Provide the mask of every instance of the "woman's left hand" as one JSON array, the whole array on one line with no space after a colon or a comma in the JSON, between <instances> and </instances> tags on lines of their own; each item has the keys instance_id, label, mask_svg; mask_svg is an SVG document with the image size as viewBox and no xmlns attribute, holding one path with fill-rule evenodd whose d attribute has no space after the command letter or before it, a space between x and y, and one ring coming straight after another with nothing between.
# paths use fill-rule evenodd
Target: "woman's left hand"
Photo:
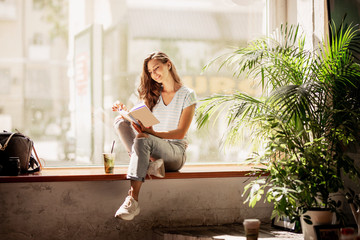
<instances>
[{"instance_id":1,"label":"woman's left hand","mask_svg":"<svg viewBox=\"0 0 360 240\"><path fill-rule=\"evenodd\" d=\"M145 133L143 132L148 133L154 135L154 131L152 127L146 128L148 127L146 127L139 121L138 120L139 125L138 125L133 122L132 125L138 133Z\"/></svg>"}]
</instances>

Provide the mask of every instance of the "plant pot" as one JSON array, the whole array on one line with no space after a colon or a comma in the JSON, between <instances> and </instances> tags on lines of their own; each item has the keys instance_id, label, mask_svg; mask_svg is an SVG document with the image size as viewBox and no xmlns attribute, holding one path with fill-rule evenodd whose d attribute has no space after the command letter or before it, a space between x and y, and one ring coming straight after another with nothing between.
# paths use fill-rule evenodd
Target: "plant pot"
<instances>
[{"instance_id":1,"label":"plant pot","mask_svg":"<svg viewBox=\"0 0 360 240\"><path fill-rule=\"evenodd\" d=\"M324 209L316 209L312 210L309 210L302 215L301 218L301 223L302 231L304 238L304 240L317 240L316 232L315 231L314 226L319 225L328 225L332 223L333 214L330 210ZM309 215L312 222L312 226L304 221L304 217L305 215Z\"/></svg>"},{"instance_id":2,"label":"plant pot","mask_svg":"<svg viewBox=\"0 0 360 240\"><path fill-rule=\"evenodd\" d=\"M349 203L353 216L357 225L358 232L359 230L360 232L360 211L358 206L357 206L353 203Z\"/></svg>"}]
</instances>

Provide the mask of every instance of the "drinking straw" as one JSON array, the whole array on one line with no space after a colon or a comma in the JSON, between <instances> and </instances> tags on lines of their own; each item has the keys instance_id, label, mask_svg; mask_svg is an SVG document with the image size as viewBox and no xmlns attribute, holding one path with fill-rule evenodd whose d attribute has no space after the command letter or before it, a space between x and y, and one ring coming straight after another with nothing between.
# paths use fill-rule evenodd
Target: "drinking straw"
<instances>
[{"instance_id":1,"label":"drinking straw","mask_svg":"<svg viewBox=\"0 0 360 240\"><path fill-rule=\"evenodd\" d=\"M114 143L115 145L115 140L113 140L111 151L111 155L113 153Z\"/></svg>"}]
</instances>

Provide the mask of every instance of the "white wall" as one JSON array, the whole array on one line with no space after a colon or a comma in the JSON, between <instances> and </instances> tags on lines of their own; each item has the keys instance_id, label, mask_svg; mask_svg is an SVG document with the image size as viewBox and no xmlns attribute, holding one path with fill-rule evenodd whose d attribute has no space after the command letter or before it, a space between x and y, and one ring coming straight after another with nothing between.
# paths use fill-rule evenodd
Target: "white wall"
<instances>
[{"instance_id":1,"label":"white wall","mask_svg":"<svg viewBox=\"0 0 360 240\"><path fill-rule=\"evenodd\" d=\"M114 213L126 197L129 186L129 181L62 182L26 183L0 183L0 239L8 240L31 239L41 240L50 239L54 240L67 239L87 239L157 239L151 228L164 227L229 224L242 222L244 218L258 218L265 222L270 222L272 206L261 202L253 209L243 204L244 198L241 196L246 178L213 178L205 179L148 180L143 186L139 201L142 212L132 221L125 221L114 218Z\"/></svg>"}]
</instances>

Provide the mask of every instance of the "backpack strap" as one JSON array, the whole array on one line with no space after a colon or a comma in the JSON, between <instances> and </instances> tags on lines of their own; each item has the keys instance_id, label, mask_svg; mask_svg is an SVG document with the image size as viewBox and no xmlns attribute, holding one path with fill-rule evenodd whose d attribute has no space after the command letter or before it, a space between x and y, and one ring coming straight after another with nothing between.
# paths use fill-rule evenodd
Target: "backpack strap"
<instances>
[{"instance_id":1,"label":"backpack strap","mask_svg":"<svg viewBox=\"0 0 360 240\"><path fill-rule=\"evenodd\" d=\"M41 170L43 169L43 167L39 158L35 149L34 145L33 143L32 149L33 147L33 151L35 155L37 161L39 165L38 164L39 170Z\"/></svg>"},{"instance_id":2,"label":"backpack strap","mask_svg":"<svg viewBox=\"0 0 360 240\"><path fill-rule=\"evenodd\" d=\"M0 142L0 150L5 151L6 148L9 142L15 133L15 132L11 134L3 146Z\"/></svg>"}]
</instances>

